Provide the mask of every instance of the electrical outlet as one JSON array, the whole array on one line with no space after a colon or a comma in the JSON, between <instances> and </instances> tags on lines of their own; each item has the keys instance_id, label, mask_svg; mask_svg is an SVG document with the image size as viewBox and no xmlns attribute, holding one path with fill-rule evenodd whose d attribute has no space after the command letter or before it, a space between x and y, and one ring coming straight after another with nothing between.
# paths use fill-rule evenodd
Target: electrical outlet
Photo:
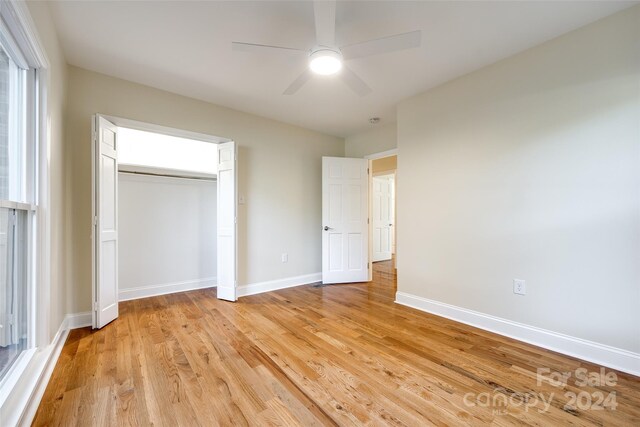
<instances>
[{"instance_id":1,"label":"electrical outlet","mask_svg":"<svg viewBox=\"0 0 640 427\"><path fill-rule=\"evenodd\" d=\"M517 279L513 279L513 290L514 294L522 295L526 295L526 285L525 280Z\"/></svg>"},{"instance_id":2,"label":"electrical outlet","mask_svg":"<svg viewBox=\"0 0 640 427\"><path fill-rule=\"evenodd\" d=\"M288 254L286 253L282 253L281 258L282 263L287 263L288 261Z\"/></svg>"}]
</instances>

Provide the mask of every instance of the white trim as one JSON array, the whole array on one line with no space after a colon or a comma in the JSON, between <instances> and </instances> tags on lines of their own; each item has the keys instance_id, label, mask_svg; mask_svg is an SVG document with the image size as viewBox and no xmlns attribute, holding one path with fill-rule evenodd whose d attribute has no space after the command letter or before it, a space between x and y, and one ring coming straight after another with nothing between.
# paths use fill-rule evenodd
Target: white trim
<instances>
[{"instance_id":1,"label":"white trim","mask_svg":"<svg viewBox=\"0 0 640 427\"><path fill-rule=\"evenodd\" d=\"M389 170L385 171L377 172L372 173L372 178L382 178L384 179L386 177L395 179L396 171L396 169L392 169L394 170Z\"/></svg>"},{"instance_id":2,"label":"white trim","mask_svg":"<svg viewBox=\"0 0 640 427\"><path fill-rule=\"evenodd\" d=\"M119 289L119 301L124 301L150 297L186 291L209 288L217 286L217 277L211 277L209 278L199 279L187 281L171 283L135 287L133 288Z\"/></svg>"},{"instance_id":3,"label":"white trim","mask_svg":"<svg viewBox=\"0 0 640 427\"><path fill-rule=\"evenodd\" d=\"M0 19L0 43L7 54L19 69L25 70L30 68L29 63L22 52L18 42L14 39L11 28L6 24L4 19ZM16 19L10 16L9 20ZM3 15L6 15L6 11L4 11ZM14 27L19 27L19 25L14 25Z\"/></svg>"},{"instance_id":4,"label":"white trim","mask_svg":"<svg viewBox=\"0 0 640 427\"><path fill-rule=\"evenodd\" d=\"M35 211L36 209L36 205L27 203L16 202L7 200L0 200L0 208L15 209L15 210L28 211Z\"/></svg>"},{"instance_id":5,"label":"white trim","mask_svg":"<svg viewBox=\"0 0 640 427\"><path fill-rule=\"evenodd\" d=\"M37 68L49 68L49 61L36 28L37 28L24 1L1 1L0 12L3 18L30 67Z\"/></svg>"},{"instance_id":6,"label":"white trim","mask_svg":"<svg viewBox=\"0 0 640 427\"><path fill-rule=\"evenodd\" d=\"M36 348L29 348L31 349L24 350L19 354L17 358L11 365L0 382L0 409L4 403L9 397L16 384L18 384L27 367L36 353Z\"/></svg>"},{"instance_id":7,"label":"white trim","mask_svg":"<svg viewBox=\"0 0 640 427\"><path fill-rule=\"evenodd\" d=\"M239 286L237 288L237 295L238 297L258 294L277 290L320 282L322 281L322 272L316 273L268 281Z\"/></svg>"},{"instance_id":8,"label":"white trim","mask_svg":"<svg viewBox=\"0 0 640 427\"><path fill-rule=\"evenodd\" d=\"M50 159L51 132L48 121L48 100L49 72L47 68L41 68L36 71L37 89L37 116L38 122L36 126L37 150L37 198L38 202L36 232L37 239L36 276L37 283L36 288L36 346L40 347L48 344L50 339L50 304L51 282L51 246L50 171L49 167Z\"/></svg>"},{"instance_id":9,"label":"white trim","mask_svg":"<svg viewBox=\"0 0 640 427\"><path fill-rule=\"evenodd\" d=\"M489 331L544 348L604 366L635 375L640 377L640 354L571 336L493 316L402 292L397 292L395 302L410 307Z\"/></svg>"},{"instance_id":10,"label":"white trim","mask_svg":"<svg viewBox=\"0 0 640 427\"><path fill-rule=\"evenodd\" d=\"M32 371L36 373L29 379L27 387L22 389L23 393L20 397L20 404L13 408L14 412L13 416L16 421L15 425L31 425L50 379L60 354L68 336L69 330L64 319L51 344L42 350L39 355L39 359L37 364ZM12 425L10 420L6 425Z\"/></svg>"},{"instance_id":11,"label":"white trim","mask_svg":"<svg viewBox=\"0 0 640 427\"><path fill-rule=\"evenodd\" d=\"M70 330L91 325L91 312L82 312L84 313L67 314L50 344L36 349L18 382L6 400L0 404L1 421L3 426L31 425L57 362Z\"/></svg>"},{"instance_id":12,"label":"white trim","mask_svg":"<svg viewBox=\"0 0 640 427\"><path fill-rule=\"evenodd\" d=\"M65 322L67 322L68 329L75 329L80 328L87 327L92 325L92 314L91 310L86 312L67 314L65 318Z\"/></svg>"},{"instance_id":13,"label":"white trim","mask_svg":"<svg viewBox=\"0 0 640 427\"><path fill-rule=\"evenodd\" d=\"M98 135L97 136L98 131L97 124L98 120L96 116L92 116L91 121L91 205L92 209L91 220L91 245L92 267L92 281L91 285L92 293L91 301L92 323L92 327L95 327L97 320L97 314L96 310L97 302L97 294L96 283L97 255L96 251L97 243L96 237L97 233L97 216L96 199L97 173L96 151Z\"/></svg>"},{"instance_id":14,"label":"white trim","mask_svg":"<svg viewBox=\"0 0 640 427\"><path fill-rule=\"evenodd\" d=\"M177 137L215 143L231 142L231 139L175 128L149 123L118 117L101 114L96 114L111 122L117 126L132 129L162 134Z\"/></svg>"},{"instance_id":15,"label":"white trim","mask_svg":"<svg viewBox=\"0 0 640 427\"><path fill-rule=\"evenodd\" d=\"M365 159L372 160L398 155L398 149L396 148L394 149L388 150L383 152L375 153L364 156Z\"/></svg>"},{"instance_id":16,"label":"white trim","mask_svg":"<svg viewBox=\"0 0 640 427\"><path fill-rule=\"evenodd\" d=\"M68 335L67 319L65 318L51 343L36 350L19 381L12 389L11 393L0 407L3 425L9 426L24 425L30 425L41 400L60 353Z\"/></svg>"}]
</instances>

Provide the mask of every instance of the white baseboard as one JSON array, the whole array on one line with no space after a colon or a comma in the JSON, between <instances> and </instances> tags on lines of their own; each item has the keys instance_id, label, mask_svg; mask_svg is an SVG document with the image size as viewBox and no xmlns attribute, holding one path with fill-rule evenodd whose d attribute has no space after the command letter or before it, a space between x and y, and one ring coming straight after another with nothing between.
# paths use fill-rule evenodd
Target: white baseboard
<instances>
[{"instance_id":1,"label":"white baseboard","mask_svg":"<svg viewBox=\"0 0 640 427\"><path fill-rule=\"evenodd\" d=\"M11 426L27 426L31 425L57 362L70 330L91 325L91 312L81 312L83 313L67 314L62 322L51 343L44 347L38 349L19 379L11 391L10 396L0 407L0 413L2 413L2 425Z\"/></svg>"},{"instance_id":2,"label":"white baseboard","mask_svg":"<svg viewBox=\"0 0 640 427\"><path fill-rule=\"evenodd\" d=\"M26 404L16 425L31 425L50 379L60 354L64 346L70 330L66 317L63 321L52 342L47 348L42 351L44 358L42 363L35 370L41 372L36 377L35 381L32 383L31 392L28 396Z\"/></svg>"},{"instance_id":3,"label":"white baseboard","mask_svg":"<svg viewBox=\"0 0 640 427\"><path fill-rule=\"evenodd\" d=\"M74 329L90 326L92 325L92 312L80 312L82 313L67 314L65 320L67 323L67 327L69 330Z\"/></svg>"},{"instance_id":4,"label":"white baseboard","mask_svg":"<svg viewBox=\"0 0 640 427\"><path fill-rule=\"evenodd\" d=\"M640 354L598 343L539 328L436 301L397 291L395 302L410 307L499 334L544 348L635 375L640 377Z\"/></svg>"},{"instance_id":5,"label":"white baseboard","mask_svg":"<svg viewBox=\"0 0 640 427\"><path fill-rule=\"evenodd\" d=\"M261 282L239 286L237 289L237 296L239 297L253 295L271 291L304 285L321 281L322 277L322 273L315 273L304 275L269 281Z\"/></svg>"},{"instance_id":6,"label":"white baseboard","mask_svg":"<svg viewBox=\"0 0 640 427\"><path fill-rule=\"evenodd\" d=\"M174 293L186 291L213 287L217 286L217 278L214 277L187 281L172 283L138 287L122 289L119 290L119 301L124 301Z\"/></svg>"}]
</instances>

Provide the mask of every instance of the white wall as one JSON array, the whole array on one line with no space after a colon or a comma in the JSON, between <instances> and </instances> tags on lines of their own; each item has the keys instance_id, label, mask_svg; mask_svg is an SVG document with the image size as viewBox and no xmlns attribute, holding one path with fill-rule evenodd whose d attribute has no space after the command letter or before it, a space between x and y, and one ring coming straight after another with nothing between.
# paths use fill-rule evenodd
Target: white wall
<instances>
[{"instance_id":1,"label":"white wall","mask_svg":"<svg viewBox=\"0 0 640 427\"><path fill-rule=\"evenodd\" d=\"M361 158L367 155L388 151L397 147L397 128L395 123L380 125L373 125L370 130L350 136L345 139L345 157Z\"/></svg>"},{"instance_id":2,"label":"white wall","mask_svg":"<svg viewBox=\"0 0 640 427\"><path fill-rule=\"evenodd\" d=\"M398 111L399 184L398 188L399 242L403 254L399 264L399 291L639 353L640 351L640 5L416 96L400 104ZM513 295L512 278L527 280L527 296Z\"/></svg>"},{"instance_id":3,"label":"white wall","mask_svg":"<svg viewBox=\"0 0 640 427\"><path fill-rule=\"evenodd\" d=\"M246 203L239 206L238 216L238 280L240 286L313 274L321 272L321 156L344 156L344 140L275 121L74 67L69 67L69 81L67 122L69 191L69 220L73 226L69 230L69 284L72 301L69 312L89 311L91 298L91 152L90 148L91 116L98 113L233 139L239 145L239 194L245 197ZM281 263L282 252L289 253L289 262Z\"/></svg>"},{"instance_id":4,"label":"white wall","mask_svg":"<svg viewBox=\"0 0 640 427\"><path fill-rule=\"evenodd\" d=\"M216 285L216 181L138 175L119 173L119 188L119 286L121 300Z\"/></svg>"}]
</instances>

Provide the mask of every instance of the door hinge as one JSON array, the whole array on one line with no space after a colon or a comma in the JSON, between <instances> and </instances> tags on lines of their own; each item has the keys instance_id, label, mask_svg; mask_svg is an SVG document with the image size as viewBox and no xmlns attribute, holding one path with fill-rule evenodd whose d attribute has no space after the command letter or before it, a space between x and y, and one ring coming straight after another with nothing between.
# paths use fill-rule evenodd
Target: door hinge
<instances>
[{"instance_id":1,"label":"door hinge","mask_svg":"<svg viewBox=\"0 0 640 427\"><path fill-rule=\"evenodd\" d=\"M369 176L370 171L369 167L368 169L367 167L367 173Z\"/></svg>"},{"instance_id":2,"label":"door hinge","mask_svg":"<svg viewBox=\"0 0 640 427\"><path fill-rule=\"evenodd\" d=\"M97 313L98 309L98 303L97 301L93 303L93 311L96 311Z\"/></svg>"},{"instance_id":3,"label":"door hinge","mask_svg":"<svg viewBox=\"0 0 640 427\"><path fill-rule=\"evenodd\" d=\"M96 216L94 216L93 219L93 225L96 226L97 226L98 221L98 217Z\"/></svg>"},{"instance_id":4,"label":"door hinge","mask_svg":"<svg viewBox=\"0 0 640 427\"><path fill-rule=\"evenodd\" d=\"M370 224L370 220L371 219L367 218L367 224Z\"/></svg>"}]
</instances>

